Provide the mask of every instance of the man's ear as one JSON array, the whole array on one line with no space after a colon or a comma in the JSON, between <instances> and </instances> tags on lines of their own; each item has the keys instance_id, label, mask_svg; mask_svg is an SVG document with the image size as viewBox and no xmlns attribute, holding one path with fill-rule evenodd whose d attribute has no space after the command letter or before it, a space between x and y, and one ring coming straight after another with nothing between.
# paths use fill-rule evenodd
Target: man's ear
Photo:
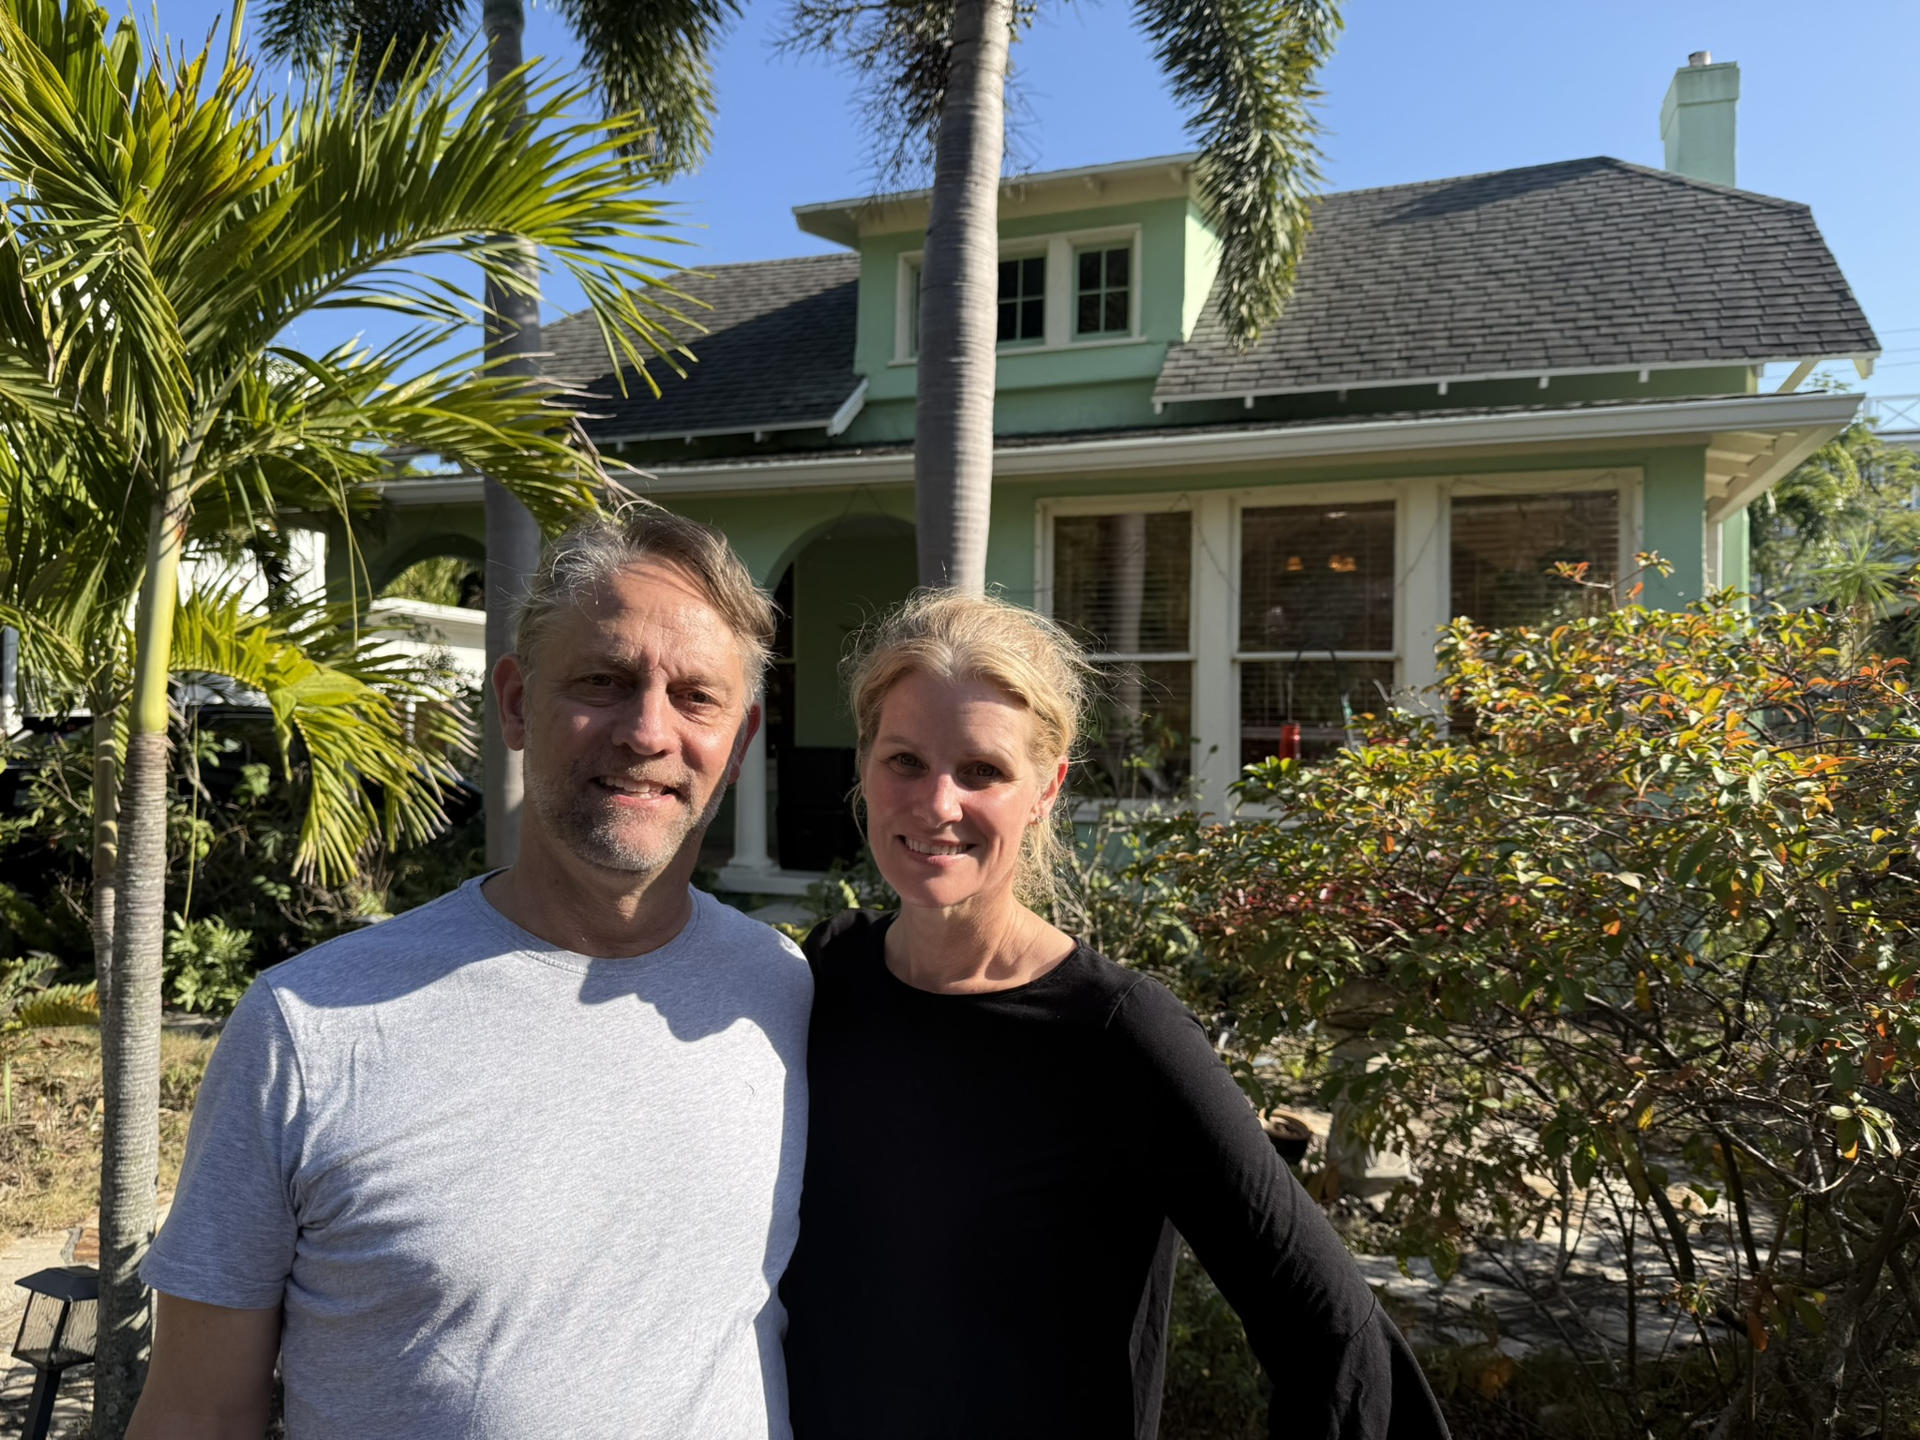
<instances>
[{"instance_id":1,"label":"man's ear","mask_svg":"<svg viewBox=\"0 0 1920 1440\"><path fill-rule=\"evenodd\" d=\"M526 733L525 706L527 675L519 656L508 652L497 661L491 676L504 742L510 750L524 750Z\"/></svg>"},{"instance_id":2,"label":"man's ear","mask_svg":"<svg viewBox=\"0 0 1920 1440\"><path fill-rule=\"evenodd\" d=\"M738 781L746 753L762 724L763 708L759 703L751 706L736 739L725 783L730 786Z\"/></svg>"}]
</instances>

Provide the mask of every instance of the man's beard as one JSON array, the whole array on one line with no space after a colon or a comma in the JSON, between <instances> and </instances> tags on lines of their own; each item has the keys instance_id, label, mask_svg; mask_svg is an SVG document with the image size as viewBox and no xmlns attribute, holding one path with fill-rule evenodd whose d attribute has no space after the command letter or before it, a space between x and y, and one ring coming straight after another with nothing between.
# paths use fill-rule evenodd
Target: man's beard
<instances>
[{"instance_id":1,"label":"man's beard","mask_svg":"<svg viewBox=\"0 0 1920 1440\"><path fill-rule=\"evenodd\" d=\"M579 858L595 866L642 876L655 875L673 861L692 837L696 841L712 822L724 797L725 787L718 784L698 815L680 797L690 794L694 778L683 775L668 781L656 775L623 775L617 765L581 765L555 778L528 768L524 776L525 801L551 836ZM636 834L616 805L595 797L595 780L605 775L670 785L677 794L667 803L677 806L680 823L663 826L655 824Z\"/></svg>"}]
</instances>

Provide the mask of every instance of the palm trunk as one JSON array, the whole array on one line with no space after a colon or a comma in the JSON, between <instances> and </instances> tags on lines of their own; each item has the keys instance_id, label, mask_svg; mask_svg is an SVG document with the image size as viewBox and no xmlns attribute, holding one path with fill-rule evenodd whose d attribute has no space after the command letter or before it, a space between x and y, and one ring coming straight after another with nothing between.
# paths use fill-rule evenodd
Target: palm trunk
<instances>
[{"instance_id":1,"label":"palm trunk","mask_svg":"<svg viewBox=\"0 0 1920 1440\"><path fill-rule=\"evenodd\" d=\"M151 1341L151 1296L137 1272L154 1233L157 1179L162 967L168 767L168 676L185 511L184 487L169 487L150 519L147 565L135 620L135 673L119 810L122 824L112 977L100 1018L104 1096L100 1218L100 1290L93 1431L96 1440L121 1440L144 1382Z\"/></svg>"},{"instance_id":2,"label":"palm trunk","mask_svg":"<svg viewBox=\"0 0 1920 1440\"><path fill-rule=\"evenodd\" d=\"M92 711L92 822L91 931L93 940L98 1000L104 1011L110 992L116 908L119 823L120 758L114 735L117 701L110 686L101 686L90 699Z\"/></svg>"},{"instance_id":3,"label":"palm trunk","mask_svg":"<svg viewBox=\"0 0 1920 1440\"><path fill-rule=\"evenodd\" d=\"M513 647L514 620L527 578L538 564L541 541L539 526L525 506L495 479L484 481L486 563L484 593L488 682L483 687L483 788L487 863L491 868L514 863L523 786L520 756L505 745L491 682L492 669ZM487 292L486 353L488 360L503 360L503 373L533 376L541 343L538 290L518 294L490 283ZM482 22L489 48L489 85L502 84L522 64L523 0L484 0ZM531 285L537 281L537 261L533 245L522 244L514 267Z\"/></svg>"},{"instance_id":4,"label":"palm trunk","mask_svg":"<svg viewBox=\"0 0 1920 1440\"><path fill-rule=\"evenodd\" d=\"M916 510L919 582L974 593L983 592L992 480L998 281L997 199L1004 144L1004 99L1012 14L1010 0L960 0L956 7L950 69L937 135L935 174L922 270L915 446Z\"/></svg>"}]
</instances>

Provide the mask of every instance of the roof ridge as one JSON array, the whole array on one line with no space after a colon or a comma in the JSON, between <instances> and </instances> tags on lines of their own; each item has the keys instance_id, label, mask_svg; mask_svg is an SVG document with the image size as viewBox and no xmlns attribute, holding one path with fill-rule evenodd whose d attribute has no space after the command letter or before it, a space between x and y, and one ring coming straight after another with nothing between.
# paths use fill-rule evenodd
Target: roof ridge
<instances>
[{"instance_id":1,"label":"roof ridge","mask_svg":"<svg viewBox=\"0 0 1920 1440\"><path fill-rule=\"evenodd\" d=\"M860 256L855 252L842 250L817 254L704 264L689 264L679 267L682 272L690 271L702 274L710 274L719 271L831 262L858 262Z\"/></svg>"},{"instance_id":2,"label":"roof ridge","mask_svg":"<svg viewBox=\"0 0 1920 1440\"><path fill-rule=\"evenodd\" d=\"M1688 187L1790 210L1811 211L1805 203L1731 186L1727 186L1602 154L1423 180L1324 192L1317 198L1321 200L1354 197L1390 192L1413 192L1444 186L1538 172L1604 166L1628 173L1643 175Z\"/></svg>"}]
</instances>

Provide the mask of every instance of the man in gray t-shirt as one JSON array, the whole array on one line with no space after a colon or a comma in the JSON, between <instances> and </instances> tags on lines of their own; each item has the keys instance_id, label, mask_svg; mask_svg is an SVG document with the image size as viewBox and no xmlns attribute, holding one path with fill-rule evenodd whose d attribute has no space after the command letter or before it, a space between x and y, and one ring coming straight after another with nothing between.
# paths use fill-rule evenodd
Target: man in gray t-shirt
<instances>
[{"instance_id":1,"label":"man in gray t-shirt","mask_svg":"<svg viewBox=\"0 0 1920 1440\"><path fill-rule=\"evenodd\" d=\"M771 607L716 532L648 507L621 521L591 521L555 541L533 582L515 646L493 675L505 736L526 758L518 861L399 918L319 947L260 976L227 1024L201 1091L175 1204L142 1272L161 1296L151 1371L129 1440L259 1440L278 1352L290 1440L596 1440L781 1440L789 1434L777 1285L795 1240L805 1138L805 1036L812 986L803 960L785 939L688 887L701 838L760 718L756 698L772 627Z\"/></svg>"}]
</instances>

